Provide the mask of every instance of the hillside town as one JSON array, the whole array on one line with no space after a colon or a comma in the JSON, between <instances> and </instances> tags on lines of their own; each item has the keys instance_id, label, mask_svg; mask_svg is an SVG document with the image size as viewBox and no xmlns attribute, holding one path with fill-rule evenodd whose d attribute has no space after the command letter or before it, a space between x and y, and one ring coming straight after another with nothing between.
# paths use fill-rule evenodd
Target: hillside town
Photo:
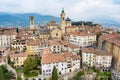
<instances>
[{"instance_id":1,"label":"hillside town","mask_svg":"<svg viewBox=\"0 0 120 80\"><path fill-rule=\"evenodd\" d=\"M22 28L0 28L0 66L2 66L0 69L1 70L4 67L13 74L12 77L9 77L10 80L120 80L120 34L114 30L112 29L104 29L101 24L91 25L84 25L84 22L80 25L76 25L72 24L72 20L68 17L66 19L66 14L64 10L65 9L63 9L60 14L60 25L54 21L54 17L51 17L51 21L44 25L41 25L35 26L34 21L34 16L31 15L29 18L30 20L30 24L29 28L24 27ZM7 80L5 79L0 76L0 78L0 80ZM0 75L3 74L0 70Z\"/></svg>"}]
</instances>

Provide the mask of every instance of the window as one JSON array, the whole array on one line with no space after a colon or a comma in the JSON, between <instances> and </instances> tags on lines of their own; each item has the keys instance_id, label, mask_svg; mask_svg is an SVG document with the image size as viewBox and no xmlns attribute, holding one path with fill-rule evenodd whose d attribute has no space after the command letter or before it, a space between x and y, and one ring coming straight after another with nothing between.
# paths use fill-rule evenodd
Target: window
<instances>
[{"instance_id":1,"label":"window","mask_svg":"<svg viewBox=\"0 0 120 80\"><path fill-rule=\"evenodd\" d=\"M56 36L58 36L58 33L56 33Z\"/></svg>"},{"instance_id":2,"label":"window","mask_svg":"<svg viewBox=\"0 0 120 80\"><path fill-rule=\"evenodd\" d=\"M45 72L44 69L43 72Z\"/></svg>"},{"instance_id":3,"label":"window","mask_svg":"<svg viewBox=\"0 0 120 80\"><path fill-rule=\"evenodd\" d=\"M86 56L87 57L88 57L87 53Z\"/></svg>"}]
</instances>

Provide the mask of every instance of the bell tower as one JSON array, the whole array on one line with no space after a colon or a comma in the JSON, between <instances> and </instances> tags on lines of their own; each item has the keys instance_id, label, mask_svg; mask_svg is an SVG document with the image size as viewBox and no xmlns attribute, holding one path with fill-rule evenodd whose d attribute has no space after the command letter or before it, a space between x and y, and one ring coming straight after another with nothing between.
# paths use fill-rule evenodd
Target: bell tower
<instances>
[{"instance_id":1,"label":"bell tower","mask_svg":"<svg viewBox=\"0 0 120 80\"><path fill-rule=\"evenodd\" d=\"M65 19L65 13L63 8L60 15L61 21L61 26L62 34L66 33L65 32L65 28L66 24Z\"/></svg>"},{"instance_id":2,"label":"bell tower","mask_svg":"<svg viewBox=\"0 0 120 80\"><path fill-rule=\"evenodd\" d=\"M30 29L34 29L34 16L30 16Z\"/></svg>"}]
</instances>

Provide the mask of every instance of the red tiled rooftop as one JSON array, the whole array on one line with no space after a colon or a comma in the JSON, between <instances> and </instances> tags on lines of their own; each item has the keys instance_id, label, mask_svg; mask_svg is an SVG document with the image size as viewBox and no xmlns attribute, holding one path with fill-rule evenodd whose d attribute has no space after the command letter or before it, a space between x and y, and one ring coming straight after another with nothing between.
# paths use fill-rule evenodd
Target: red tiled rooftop
<instances>
[{"instance_id":1,"label":"red tiled rooftop","mask_svg":"<svg viewBox=\"0 0 120 80\"><path fill-rule=\"evenodd\" d=\"M12 53L14 54L10 54L10 57L26 57L29 56L25 53L16 53L18 54Z\"/></svg>"}]
</instances>

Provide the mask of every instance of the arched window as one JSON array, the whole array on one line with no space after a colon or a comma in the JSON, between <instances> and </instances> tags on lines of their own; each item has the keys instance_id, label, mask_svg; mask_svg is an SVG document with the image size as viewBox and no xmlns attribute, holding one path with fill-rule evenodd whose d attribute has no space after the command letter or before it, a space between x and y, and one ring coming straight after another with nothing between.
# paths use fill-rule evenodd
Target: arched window
<instances>
[{"instance_id":1,"label":"arched window","mask_svg":"<svg viewBox=\"0 0 120 80\"><path fill-rule=\"evenodd\" d=\"M63 19L64 21L64 16Z\"/></svg>"},{"instance_id":2,"label":"arched window","mask_svg":"<svg viewBox=\"0 0 120 80\"><path fill-rule=\"evenodd\" d=\"M56 36L58 36L58 33L56 33Z\"/></svg>"}]
</instances>

